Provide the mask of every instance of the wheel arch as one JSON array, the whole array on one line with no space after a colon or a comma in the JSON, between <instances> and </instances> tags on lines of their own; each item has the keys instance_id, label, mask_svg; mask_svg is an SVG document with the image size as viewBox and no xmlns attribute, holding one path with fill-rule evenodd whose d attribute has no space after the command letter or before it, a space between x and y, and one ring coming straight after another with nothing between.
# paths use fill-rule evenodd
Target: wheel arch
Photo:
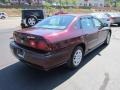
<instances>
[{"instance_id":1,"label":"wheel arch","mask_svg":"<svg viewBox=\"0 0 120 90\"><path fill-rule=\"evenodd\" d=\"M80 46L83 50L84 54L86 50L86 46L85 43L81 43L77 45L76 44L75 48Z\"/></svg>"}]
</instances>

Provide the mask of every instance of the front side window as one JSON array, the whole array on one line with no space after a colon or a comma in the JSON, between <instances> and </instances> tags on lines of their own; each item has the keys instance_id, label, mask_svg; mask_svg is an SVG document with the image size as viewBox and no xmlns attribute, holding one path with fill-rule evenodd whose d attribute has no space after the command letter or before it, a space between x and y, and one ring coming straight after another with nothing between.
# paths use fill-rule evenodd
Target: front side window
<instances>
[{"instance_id":1,"label":"front side window","mask_svg":"<svg viewBox=\"0 0 120 90\"><path fill-rule=\"evenodd\" d=\"M81 21L81 27L84 29L93 29L94 27L94 25L91 19L92 18L82 18Z\"/></svg>"},{"instance_id":2,"label":"front side window","mask_svg":"<svg viewBox=\"0 0 120 90\"><path fill-rule=\"evenodd\" d=\"M95 27L99 27L97 28L101 27L102 23L98 20L99 19L93 18L93 20Z\"/></svg>"},{"instance_id":3,"label":"front side window","mask_svg":"<svg viewBox=\"0 0 120 90\"><path fill-rule=\"evenodd\" d=\"M40 22L33 27L37 27L42 28L53 29L63 29L67 28L70 23L71 23L75 16L69 15L55 15L57 16L52 16L45 19Z\"/></svg>"}]
</instances>

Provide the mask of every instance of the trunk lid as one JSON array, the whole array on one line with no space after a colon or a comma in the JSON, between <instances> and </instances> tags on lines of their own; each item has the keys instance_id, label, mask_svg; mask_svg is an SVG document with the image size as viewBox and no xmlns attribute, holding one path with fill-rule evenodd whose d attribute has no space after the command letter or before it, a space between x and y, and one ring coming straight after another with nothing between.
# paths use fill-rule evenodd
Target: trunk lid
<instances>
[{"instance_id":1,"label":"trunk lid","mask_svg":"<svg viewBox=\"0 0 120 90\"><path fill-rule=\"evenodd\" d=\"M47 29L37 28L29 28L27 29L19 30L16 32L23 33L30 34L38 36L41 36L45 37L47 35L55 33L62 31L62 30L51 29Z\"/></svg>"},{"instance_id":2,"label":"trunk lid","mask_svg":"<svg viewBox=\"0 0 120 90\"><path fill-rule=\"evenodd\" d=\"M21 45L28 46L26 47L31 47L37 49L46 51L50 51L52 50L51 47L52 49L51 44L48 40L46 40L45 36L48 35L52 34L63 31L61 30L46 29L36 28L29 28L27 29L19 30L14 32L14 38L15 42Z\"/></svg>"}]
</instances>

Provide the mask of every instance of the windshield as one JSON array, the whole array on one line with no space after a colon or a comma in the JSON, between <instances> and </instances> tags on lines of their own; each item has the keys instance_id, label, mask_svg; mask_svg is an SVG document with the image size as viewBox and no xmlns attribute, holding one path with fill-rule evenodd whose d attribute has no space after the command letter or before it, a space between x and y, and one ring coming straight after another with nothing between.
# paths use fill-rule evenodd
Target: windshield
<instances>
[{"instance_id":1,"label":"windshield","mask_svg":"<svg viewBox=\"0 0 120 90\"><path fill-rule=\"evenodd\" d=\"M33 27L43 28L54 29L63 29L67 28L67 26L71 23L75 16L69 15L55 15L57 16L52 16L45 19L40 22Z\"/></svg>"}]
</instances>

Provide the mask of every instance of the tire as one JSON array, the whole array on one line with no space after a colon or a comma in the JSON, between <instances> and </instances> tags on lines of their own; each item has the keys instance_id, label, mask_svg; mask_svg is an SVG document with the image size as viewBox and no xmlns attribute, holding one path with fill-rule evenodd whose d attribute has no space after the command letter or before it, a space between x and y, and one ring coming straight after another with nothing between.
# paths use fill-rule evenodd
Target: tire
<instances>
[{"instance_id":1,"label":"tire","mask_svg":"<svg viewBox=\"0 0 120 90\"><path fill-rule=\"evenodd\" d=\"M108 32L106 39L104 43L104 45L109 45L111 36L111 34L112 33Z\"/></svg>"},{"instance_id":2,"label":"tire","mask_svg":"<svg viewBox=\"0 0 120 90\"><path fill-rule=\"evenodd\" d=\"M120 23L117 25L120 26Z\"/></svg>"},{"instance_id":3,"label":"tire","mask_svg":"<svg viewBox=\"0 0 120 90\"><path fill-rule=\"evenodd\" d=\"M3 17L2 15L1 19L5 19L4 15Z\"/></svg>"},{"instance_id":4,"label":"tire","mask_svg":"<svg viewBox=\"0 0 120 90\"><path fill-rule=\"evenodd\" d=\"M26 19L26 23L28 26L29 27L34 26L38 21L36 17L35 16L31 16Z\"/></svg>"},{"instance_id":5,"label":"tire","mask_svg":"<svg viewBox=\"0 0 120 90\"><path fill-rule=\"evenodd\" d=\"M82 48L79 46L77 47L73 50L70 60L67 62L67 67L71 69L74 69L80 66L82 60L84 55L83 52L83 48Z\"/></svg>"}]
</instances>

